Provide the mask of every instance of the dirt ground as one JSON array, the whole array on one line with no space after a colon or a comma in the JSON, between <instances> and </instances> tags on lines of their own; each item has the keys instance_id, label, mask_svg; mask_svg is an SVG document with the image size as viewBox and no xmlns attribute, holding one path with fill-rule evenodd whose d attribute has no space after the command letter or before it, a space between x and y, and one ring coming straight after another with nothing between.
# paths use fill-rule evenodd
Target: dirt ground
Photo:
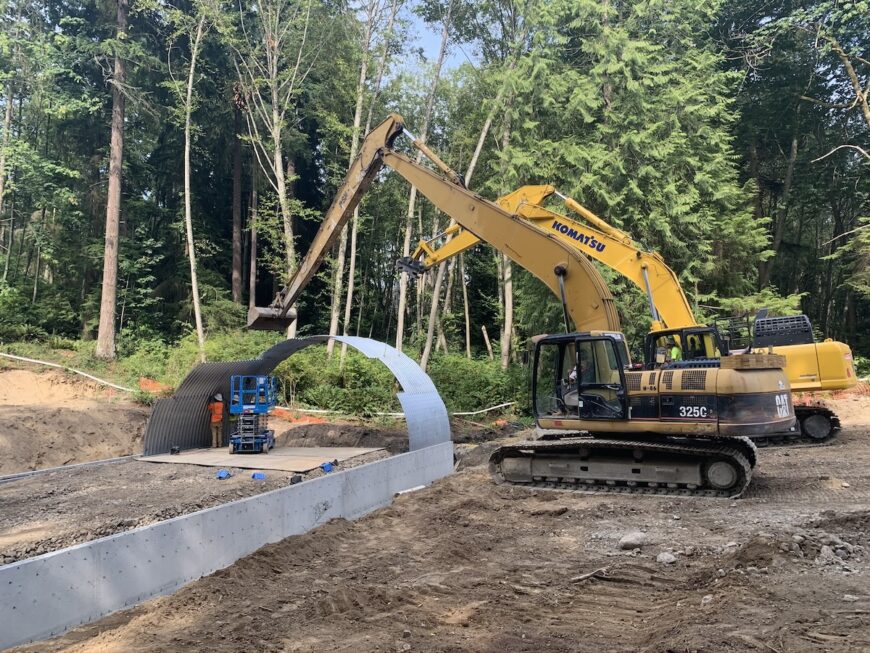
<instances>
[{"instance_id":1,"label":"dirt ground","mask_svg":"<svg viewBox=\"0 0 870 653\"><path fill-rule=\"evenodd\" d=\"M233 476L220 480L215 477L216 468L194 465L154 463L131 459L123 462L62 470L0 484L0 565L95 539L289 485L294 473L263 469L266 480L253 480L251 469L229 468ZM388 456L387 451L376 451L341 462L337 469L345 469ZM349 441L360 427L335 425L331 430L340 439ZM304 439L314 446L329 441L326 435ZM307 479L323 475L319 470L297 475ZM322 424L293 428L302 434L312 427L319 431ZM276 439L280 445L289 439L286 433Z\"/></svg>"},{"instance_id":2,"label":"dirt ground","mask_svg":"<svg viewBox=\"0 0 870 653\"><path fill-rule=\"evenodd\" d=\"M160 651L471 651L475 652L698 651L870 651L870 397L837 400L836 406L846 428L832 446L762 450L751 490L741 501L614 495L594 495L493 485L483 466L470 467L423 490L398 497L395 504L357 522L333 521L311 532L262 549L230 567L174 593L24 650L85 652ZM619 539L635 530L644 534L640 550L622 550Z\"/></svg>"},{"instance_id":3,"label":"dirt ground","mask_svg":"<svg viewBox=\"0 0 870 653\"><path fill-rule=\"evenodd\" d=\"M123 393L102 387L81 377L52 370L43 372L20 369L2 369L0 373L0 475L122 456L141 452L143 434L149 410L129 401Z\"/></svg>"}]
</instances>

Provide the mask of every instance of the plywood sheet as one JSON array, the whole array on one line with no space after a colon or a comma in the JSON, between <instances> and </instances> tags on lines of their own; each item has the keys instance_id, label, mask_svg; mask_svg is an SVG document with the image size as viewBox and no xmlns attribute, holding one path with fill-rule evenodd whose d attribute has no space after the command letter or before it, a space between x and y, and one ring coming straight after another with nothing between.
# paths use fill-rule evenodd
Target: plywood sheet
<instances>
[{"instance_id":1,"label":"plywood sheet","mask_svg":"<svg viewBox=\"0 0 870 653\"><path fill-rule=\"evenodd\" d=\"M290 472L306 472L315 469L325 462L340 461L380 450L376 448L328 447L276 447L267 454L228 454L228 447L209 449L196 449L184 451L176 455L165 454L140 457L142 461L161 463L188 464L216 467L228 467L285 471Z\"/></svg>"}]
</instances>

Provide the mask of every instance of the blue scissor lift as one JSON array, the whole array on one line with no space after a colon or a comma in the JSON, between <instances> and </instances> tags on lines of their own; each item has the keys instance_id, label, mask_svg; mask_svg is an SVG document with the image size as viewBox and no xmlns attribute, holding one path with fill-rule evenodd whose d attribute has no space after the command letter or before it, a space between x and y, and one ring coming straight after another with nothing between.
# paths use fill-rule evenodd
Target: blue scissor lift
<instances>
[{"instance_id":1,"label":"blue scissor lift","mask_svg":"<svg viewBox=\"0 0 870 653\"><path fill-rule=\"evenodd\" d=\"M277 390L277 380L272 376L250 376L236 375L231 377L229 413L236 418L229 440L229 453L267 453L275 444L274 431L268 428L268 414L276 404Z\"/></svg>"}]
</instances>

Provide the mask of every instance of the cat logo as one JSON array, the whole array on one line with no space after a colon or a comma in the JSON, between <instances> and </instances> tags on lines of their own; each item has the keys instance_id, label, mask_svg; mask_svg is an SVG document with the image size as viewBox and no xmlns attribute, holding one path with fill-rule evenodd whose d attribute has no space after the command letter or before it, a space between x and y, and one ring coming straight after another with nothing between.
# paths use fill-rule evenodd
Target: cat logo
<instances>
[{"instance_id":1,"label":"cat logo","mask_svg":"<svg viewBox=\"0 0 870 653\"><path fill-rule=\"evenodd\" d=\"M785 418L790 416L791 412L788 394L778 394L775 399L776 403L777 412L777 416L781 418Z\"/></svg>"}]
</instances>

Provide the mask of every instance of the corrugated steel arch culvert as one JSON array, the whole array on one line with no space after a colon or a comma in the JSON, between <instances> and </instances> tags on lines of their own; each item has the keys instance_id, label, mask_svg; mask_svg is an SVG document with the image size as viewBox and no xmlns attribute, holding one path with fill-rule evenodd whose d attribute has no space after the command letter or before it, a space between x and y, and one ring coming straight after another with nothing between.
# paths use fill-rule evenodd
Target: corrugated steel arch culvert
<instances>
[{"instance_id":1,"label":"corrugated steel arch culvert","mask_svg":"<svg viewBox=\"0 0 870 653\"><path fill-rule=\"evenodd\" d=\"M172 397L160 400L154 406L144 434L144 456L167 453L175 446L184 449L208 447L211 442L207 404L210 397L219 392L227 399L230 393L229 382L232 375L254 375L269 374L284 360L303 348L329 340L330 336L313 336L305 338L285 340L267 350L256 359L230 362L204 363L194 368L182 382ZM334 336L335 340L351 346L370 358L380 360L394 375L403 389L397 395L404 412L409 436L409 447L411 451L452 440L446 408L432 381L416 362L389 345L366 338L347 336ZM228 424L225 416L224 433Z\"/></svg>"}]
</instances>

